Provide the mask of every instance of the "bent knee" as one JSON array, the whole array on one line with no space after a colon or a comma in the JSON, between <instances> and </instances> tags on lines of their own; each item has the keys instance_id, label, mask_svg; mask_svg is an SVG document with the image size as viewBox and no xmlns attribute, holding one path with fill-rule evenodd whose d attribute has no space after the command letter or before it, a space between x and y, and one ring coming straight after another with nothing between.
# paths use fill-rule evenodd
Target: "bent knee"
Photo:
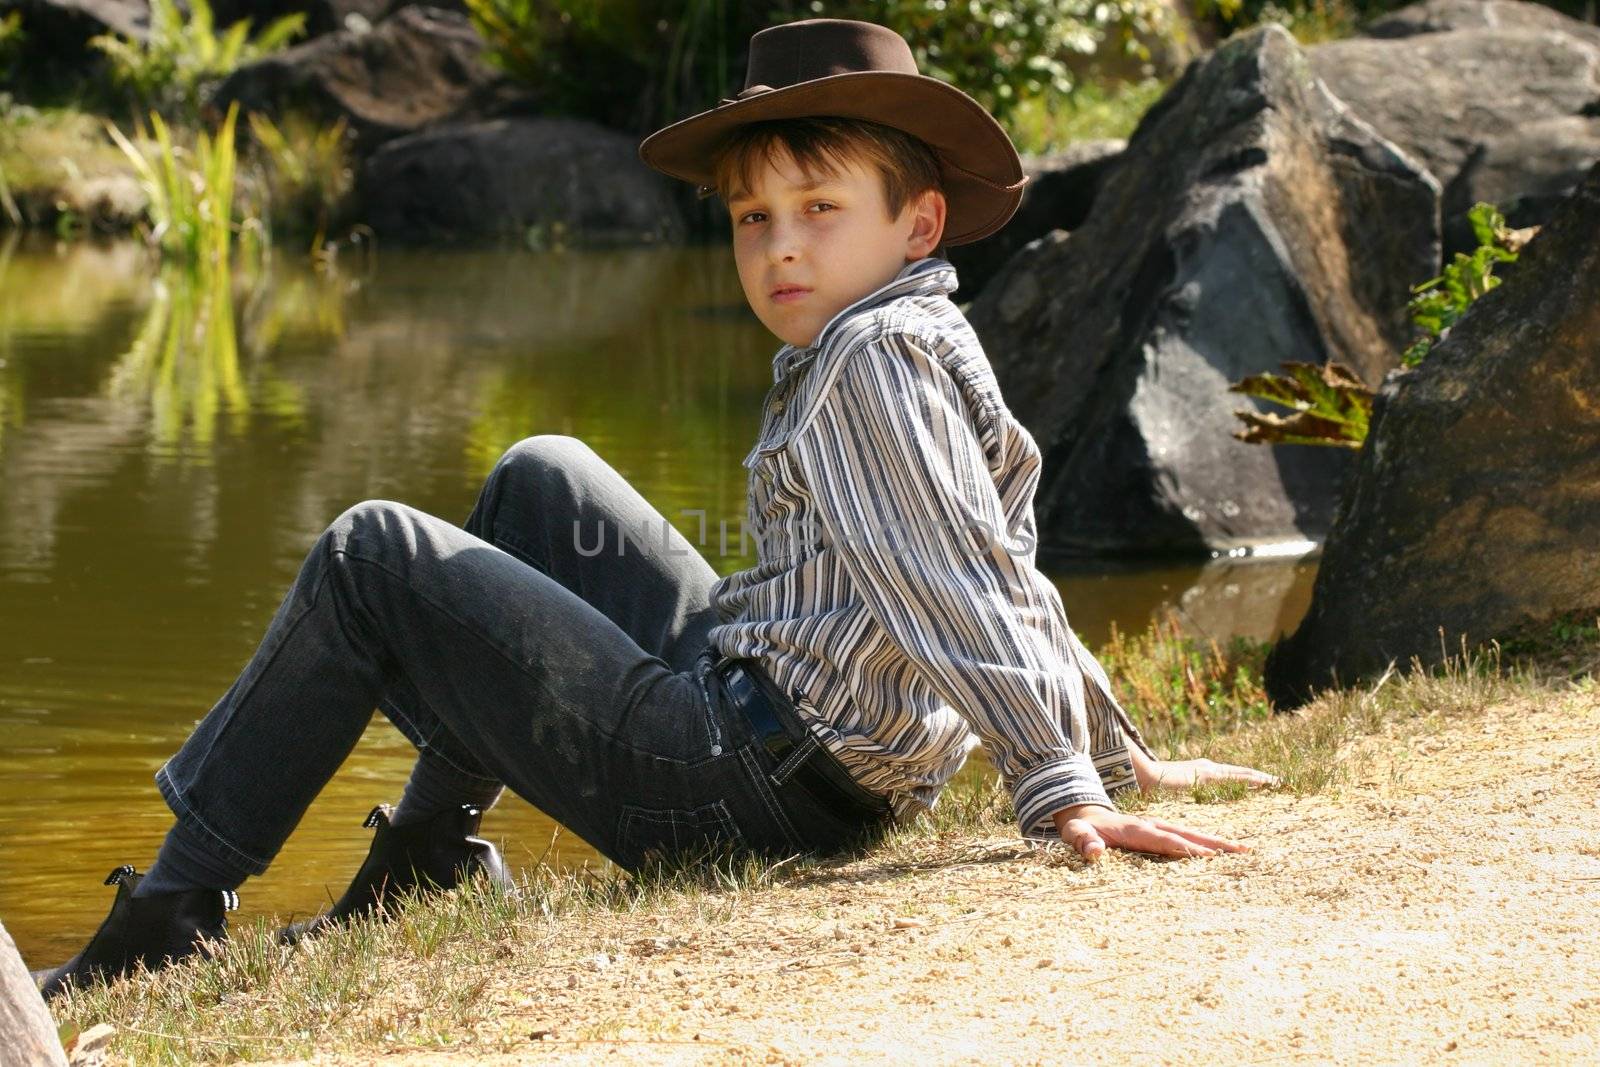
<instances>
[{"instance_id":1,"label":"bent knee","mask_svg":"<svg viewBox=\"0 0 1600 1067\"><path fill-rule=\"evenodd\" d=\"M348 507L328 526L323 538L334 550L348 550L356 547L375 548L411 539L410 531L420 513L411 506L391 500L369 499Z\"/></svg>"},{"instance_id":2,"label":"bent knee","mask_svg":"<svg viewBox=\"0 0 1600 1067\"><path fill-rule=\"evenodd\" d=\"M499 465L530 465L563 468L579 457L592 457L596 454L586 443L577 437L559 434L541 434L527 437L510 446L502 455L499 461Z\"/></svg>"}]
</instances>

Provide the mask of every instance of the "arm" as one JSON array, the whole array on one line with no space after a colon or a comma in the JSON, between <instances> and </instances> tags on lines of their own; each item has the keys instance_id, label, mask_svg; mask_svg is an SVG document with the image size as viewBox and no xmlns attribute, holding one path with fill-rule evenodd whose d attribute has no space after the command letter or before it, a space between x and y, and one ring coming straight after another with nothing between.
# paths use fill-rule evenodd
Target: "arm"
<instances>
[{"instance_id":1,"label":"arm","mask_svg":"<svg viewBox=\"0 0 1600 1067\"><path fill-rule=\"evenodd\" d=\"M1075 804L1111 805L1089 755L1083 676L1062 652L1066 639L1050 602L1054 592L1026 556L1006 549L1006 517L985 460L980 432L954 381L920 341L891 333L850 354L827 389L820 407L790 441L789 451L812 495L824 536L874 619L940 698L963 715L981 739L1013 795L1021 831L1036 838L1056 835L1051 813Z\"/></svg>"},{"instance_id":2,"label":"arm","mask_svg":"<svg viewBox=\"0 0 1600 1067\"><path fill-rule=\"evenodd\" d=\"M1006 531L1005 513L985 463L979 433L953 381L934 357L912 338L890 335L851 355L816 415L792 440L790 449L813 495L824 532L874 618L941 698L968 718L1012 792L1022 833L1034 837L1063 837L1092 859L1108 844L1186 856L1196 854L1195 841L1113 809L1088 753L1090 730L1086 680L1070 650L1072 640L1053 587L1033 566L1031 556L1009 552L1000 535L986 540L976 530ZM1205 848L1243 848L1211 837Z\"/></svg>"}]
</instances>

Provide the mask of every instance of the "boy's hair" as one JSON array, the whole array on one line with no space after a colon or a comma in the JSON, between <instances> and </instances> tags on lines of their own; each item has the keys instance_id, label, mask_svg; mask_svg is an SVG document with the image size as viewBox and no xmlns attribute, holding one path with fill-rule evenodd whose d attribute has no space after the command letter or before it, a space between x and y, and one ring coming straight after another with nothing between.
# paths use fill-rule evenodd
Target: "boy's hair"
<instances>
[{"instance_id":1,"label":"boy's hair","mask_svg":"<svg viewBox=\"0 0 1600 1067\"><path fill-rule=\"evenodd\" d=\"M830 117L805 117L754 122L737 128L720 143L713 158L714 190L726 203L740 191L750 189L757 166L771 161L779 144L785 147L807 178L819 174L836 174L842 164L852 160L877 170L881 177L890 218L898 217L905 205L930 188L943 192L938 162L931 148L919 138L889 126L865 120Z\"/></svg>"}]
</instances>

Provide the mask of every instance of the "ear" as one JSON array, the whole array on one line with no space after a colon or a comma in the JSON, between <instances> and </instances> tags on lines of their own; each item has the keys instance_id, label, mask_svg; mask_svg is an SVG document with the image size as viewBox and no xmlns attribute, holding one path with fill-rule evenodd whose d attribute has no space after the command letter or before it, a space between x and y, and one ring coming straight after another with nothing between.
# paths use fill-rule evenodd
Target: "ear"
<instances>
[{"instance_id":1,"label":"ear","mask_svg":"<svg viewBox=\"0 0 1600 1067\"><path fill-rule=\"evenodd\" d=\"M907 240L906 257L908 261L924 258L932 253L940 244L945 226L947 206L943 192L929 188L906 207L911 216L911 227Z\"/></svg>"}]
</instances>

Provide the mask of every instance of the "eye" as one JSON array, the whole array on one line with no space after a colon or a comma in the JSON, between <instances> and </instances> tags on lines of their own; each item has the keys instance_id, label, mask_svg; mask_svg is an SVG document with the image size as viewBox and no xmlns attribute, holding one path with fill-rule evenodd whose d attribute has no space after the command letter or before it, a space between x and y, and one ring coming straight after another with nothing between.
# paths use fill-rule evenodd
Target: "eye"
<instances>
[{"instance_id":1,"label":"eye","mask_svg":"<svg viewBox=\"0 0 1600 1067\"><path fill-rule=\"evenodd\" d=\"M739 223L742 224L746 222L752 218L752 216L762 215L765 213L758 211L753 211L747 213L739 218Z\"/></svg>"},{"instance_id":2,"label":"eye","mask_svg":"<svg viewBox=\"0 0 1600 1067\"><path fill-rule=\"evenodd\" d=\"M818 208L826 208L832 210L836 210L838 207L830 202L818 202L810 206Z\"/></svg>"}]
</instances>

